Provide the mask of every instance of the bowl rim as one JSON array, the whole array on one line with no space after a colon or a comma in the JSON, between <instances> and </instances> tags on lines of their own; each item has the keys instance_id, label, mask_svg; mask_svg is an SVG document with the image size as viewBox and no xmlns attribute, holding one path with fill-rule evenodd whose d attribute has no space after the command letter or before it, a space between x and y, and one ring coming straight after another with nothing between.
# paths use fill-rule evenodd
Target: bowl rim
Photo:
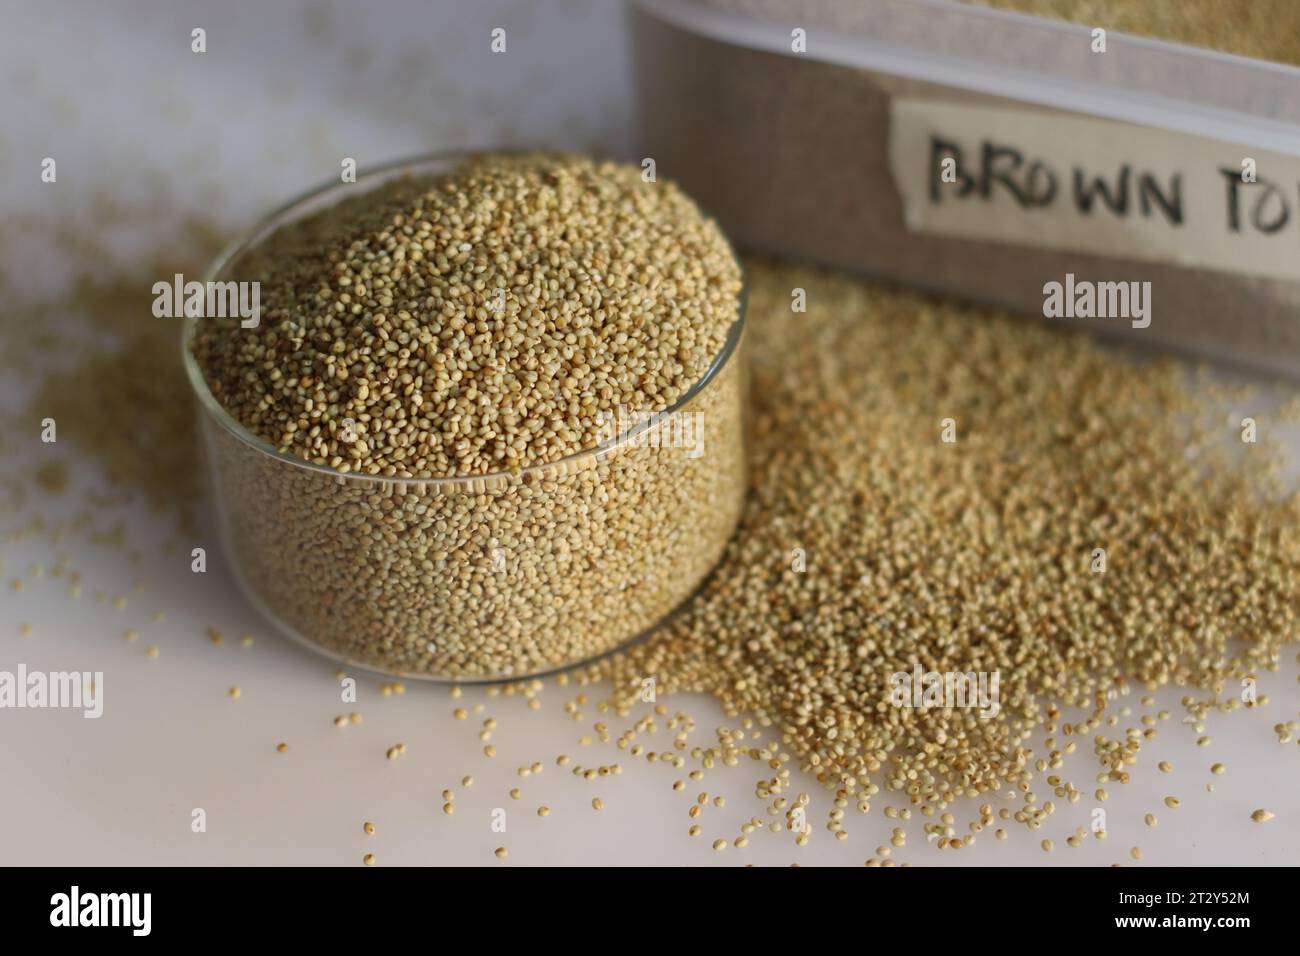
<instances>
[{"instance_id":1,"label":"bowl rim","mask_svg":"<svg viewBox=\"0 0 1300 956\"><path fill-rule=\"evenodd\" d=\"M202 410L234 438L261 453L290 466L325 475L342 482L359 482L390 486L452 486L480 490L485 486L551 477L589 466L636 444L640 435L657 425L662 418L684 410L720 374L738 350L746 322L748 284L744 267L729 237L713 217L701 210L701 216L717 226L741 274L737 316L729 328L721 349L700 378L672 405L614 438L550 462L539 462L514 471L506 470L491 473L423 477L346 472L281 451L253 433L226 410L212 392L190 348L201 316L185 315L179 342L187 381ZM555 150L515 148L506 149L476 148L423 153L370 166L352 182L328 181L315 186L279 205L229 242L204 269L201 282L225 281L222 274L237 260L282 227L329 207L350 193L369 191L402 176L446 174L478 158L494 155L556 154Z\"/></svg>"}]
</instances>

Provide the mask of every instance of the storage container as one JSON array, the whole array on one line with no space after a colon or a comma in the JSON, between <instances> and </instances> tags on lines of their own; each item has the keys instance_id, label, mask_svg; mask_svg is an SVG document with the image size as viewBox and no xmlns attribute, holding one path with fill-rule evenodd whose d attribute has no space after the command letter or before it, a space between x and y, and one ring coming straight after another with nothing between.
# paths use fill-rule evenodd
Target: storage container
<instances>
[{"instance_id":1,"label":"storage container","mask_svg":"<svg viewBox=\"0 0 1300 956\"><path fill-rule=\"evenodd\" d=\"M633 24L641 150L696 197L743 246L1048 318L1127 339L1291 375L1300 374L1300 69L1091 27L936 0L636 0ZM1131 292L1145 297L1140 310L1121 300Z\"/></svg>"}]
</instances>

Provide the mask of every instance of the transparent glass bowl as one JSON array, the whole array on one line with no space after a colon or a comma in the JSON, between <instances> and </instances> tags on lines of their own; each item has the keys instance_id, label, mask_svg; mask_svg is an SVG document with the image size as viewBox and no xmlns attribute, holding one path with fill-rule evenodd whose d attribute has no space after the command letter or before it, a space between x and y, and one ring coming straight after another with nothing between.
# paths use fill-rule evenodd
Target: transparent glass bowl
<instances>
[{"instance_id":1,"label":"transparent glass bowl","mask_svg":"<svg viewBox=\"0 0 1300 956\"><path fill-rule=\"evenodd\" d=\"M715 566L740 517L746 485L744 441L747 378L743 354L744 294L723 348L701 380L658 419L636 422L593 450L511 474L439 479L393 478L336 471L278 451L232 418L214 397L189 348L199 318L185 318L182 347L185 368L201 409L200 428L222 544L241 589L284 634L351 666L398 676L465 682L521 679L589 661L648 634L687 599ZM395 177L448 173L473 154L438 154L391 164L347 184L329 184L287 204L227 249L209 269L205 282L236 279L242 259L277 229Z\"/></svg>"}]
</instances>

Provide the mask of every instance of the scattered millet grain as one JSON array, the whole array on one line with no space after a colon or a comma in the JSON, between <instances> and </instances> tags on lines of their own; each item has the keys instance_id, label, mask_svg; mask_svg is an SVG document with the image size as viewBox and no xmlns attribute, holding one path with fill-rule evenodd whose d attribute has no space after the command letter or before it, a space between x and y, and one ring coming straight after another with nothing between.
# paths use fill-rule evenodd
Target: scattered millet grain
<instances>
[{"instance_id":1,"label":"scattered millet grain","mask_svg":"<svg viewBox=\"0 0 1300 956\"><path fill-rule=\"evenodd\" d=\"M367 821L363 823L363 832L367 835L373 835L376 829L375 826L372 822Z\"/></svg>"},{"instance_id":2,"label":"scattered millet grain","mask_svg":"<svg viewBox=\"0 0 1300 956\"><path fill-rule=\"evenodd\" d=\"M1171 809L1176 809L1181 805L1181 801L1177 797L1171 796L1166 796L1164 799L1164 804Z\"/></svg>"},{"instance_id":3,"label":"scattered millet grain","mask_svg":"<svg viewBox=\"0 0 1300 956\"><path fill-rule=\"evenodd\" d=\"M604 801L600 798L594 798L592 801L592 805L593 809L599 811L604 809Z\"/></svg>"},{"instance_id":4,"label":"scattered millet grain","mask_svg":"<svg viewBox=\"0 0 1300 956\"><path fill-rule=\"evenodd\" d=\"M177 353L175 323L141 320L141 309L149 306L141 294L155 278L189 271L218 248L223 239L199 222L187 223L192 240L180 258L143 262L124 273L103 280L104 250L69 249L69 255L87 258L85 272L97 278L81 281L71 295L34 311L8 306L4 317L5 363L11 356L23 360L16 337L26 323L56 337L64 360L44 374L21 414L28 422L50 417L58 422L59 448L67 438L78 452L89 455L119 492L129 496L140 493L149 509L171 511L181 528L191 528L190 514L201 480L194 449L192 409L177 399L189 387ZM63 334L51 331L72 316L76 323ZM55 486L45 489L57 492L61 477L50 473Z\"/></svg>"},{"instance_id":5,"label":"scattered millet grain","mask_svg":"<svg viewBox=\"0 0 1300 956\"><path fill-rule=\"evenodd\" d=\"M445 815L450 815L454 814L455 809L453 804L451 802L443 803L442 809Z\"/></svg>"},{"instance_id":6,"label":"scattered millet grain","mask_svg":"<svg viewBox=\"0 0 1300 956\"><path fill-rule=\"evenodd\" d=\"M1220 453L1222 420L1187 367L1172 359L1138 360L1084 336L876 287L849 277L755 261L748 264L753 412L750 496L738 533L699 596L655 638L586 669L580 679L612 678L612 707L630 712L648 675L661 693L712 692L728 710L771 724L795 754L794 765L852 798L876 782L926 810L994 791L1024 793L1026 806L1015 819L1035 829L1044 817L1031 794L1035 771L1055 770L1066 751L1026 762L1021 743L1039 727L1056 734L1062 706L1080 709L1102 770L1098 782L1128 782L1141 733L1115 739L1101 731L1119 718L1107 713L1132 686L1179 684L1210 691L1269 665L1295 627L1300 589L1300 500L1277 494L1262 445L1243 466ZM1000 713L986 720L973 708L889 706L891 674L910 673L918 656L932 672L1000 674ZM1089 568L1093 547L1106 547L1113 561L1103 578ZM958 442L940 442L938 424L946 415L960 418ZM806 289L807 312L790 311L790 289Z\"/></svg>"},{"instance_id":7,"label":"scattered millet grain","mask_svg":"<svg viewBox=\"0 0 1300 956\"><path fill-rule=\"evenodd\" d=\"M363 863L367 866L374 866L376 863L376 858L374 853L366 853L363 857Z\"/></svg>"},{"instance_id":8,"label":"scattered millet grain","mask_svg":"<svg viewBox=\"0 0 1300 956\"><path fill-rule=\"evenodd\" d=\"M737 520L744 488L742 355L716 367L740 314L741 272L721 231L669 182L644 183L639 168L563 156L480 157L439 178L402 178L281 229L233 264L229 277L262 283L262 320L256 331L211 318L195 324L191 352L217 402L259 439L330 472L295 467L263 453L209 416L203 418L217 489L228 518L234 559L255 592L290 626L340 657L403 673L448 677L517 676L589 659L647 630L683 601L714 565ZM714 376L672 419L660 419L640 441L613 443L615 417L673 409L708 373ZM697 441L670 442L670 429L690 421Z\"/></svg>"},{"instance_id":9,"label":"scattered millet grain","mask_svg":"<svg viewBox=\"0 0 1300 956\"><path fill-rule=\"evenodd\" d=\"M233 699L238 699L241 697L242 691L239 686L231 686L228 691L228 695Z\"/></svg>"},{"instance_id":10,"label":"scattered millet grain","mask_svg":"<svg viewBox=\"0 0 1300 956\"><path fill-rule=\"evenodd\" d=\"M68 486L70 474L67 463L61 459L51 459L38 466L33 473L33 478L38 487L50 494L62 494Z\"/></svg>"},{"instance_id":11,"label":"scattered millet grain","mask_svg":"<svg viewBox=\"0 0 1300 956\"><path fill-rule=\"evenodd\" d=\"M505 859L508 855L508 849L504 847L498 847L494 852L495 856L499 859Z\"/></svg>"},{"instance_id":12,"label":"scattered millet grain","mask_svg":"<svg viewBox=\"0 0 1300 956\"><path fill-rule=\"evenodd\" d=\"M1266 809L1256 809L1251 815L1251 819L1257 823L1262 823L1274 819L1275 814Z\"/></svg>"},{"instance_id":13,"label":"scattered millet grain","mask_svg":"<svg viewBox=\"0 0 1300 956\"><path fill-rule=\"evenodd\" d=\"M538 817L545 817L549 814L550 810L548 806L543 805L538 807L537 812Z\"/></svg>"},{"instance_id":14,"label":"scattered millet grain","mask_svg":"<svg viewBox=\"0 0 1300 956\"><path fill-rule=\"evenodd\" d=\"M1220 775L1224 774L1226 771L1226 766L1222 763L1214 763L1210 769L1213 774Z\"/></svg>"},{"instance_id":15,"label":"scattered millet grain","mask_svg":"<svg viewBox=\"0 0 1300 956\"><path fill-rule=\"evenodd\" d=\"M288 747L287 743L282 742L276 745L276 751L282 754L287 752L289 748Z\"/></svg>"},{"instance_id":16,"label":"scattered millet grain","mask_svg":"<svg viewBox=\"0 0 1300 956\"><path fill-rule=\"evenodd\" d=\"M1142 852L1140 847L1135 846L1130 849L1130 855L1133 860L1142 860Z\"/></svg>"}]
</instances>

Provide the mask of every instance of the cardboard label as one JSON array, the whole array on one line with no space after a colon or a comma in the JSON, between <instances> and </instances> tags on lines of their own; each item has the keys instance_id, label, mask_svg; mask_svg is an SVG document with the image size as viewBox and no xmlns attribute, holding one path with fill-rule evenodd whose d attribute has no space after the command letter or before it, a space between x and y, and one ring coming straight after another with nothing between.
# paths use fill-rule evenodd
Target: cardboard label
<instances>
[{"instance_id":1,"label":"cardboard label","mask_svg":"<svg viewBox=\"0 0 1300 956\"><path fill-rule=\"evenodd\" d=\"M890 163L909 231L1217 270L1300 282L1300 158L1193 136L1072 114L952 103L928 99L898 98L892 102Z\"/></svg>"}]
</instances>

